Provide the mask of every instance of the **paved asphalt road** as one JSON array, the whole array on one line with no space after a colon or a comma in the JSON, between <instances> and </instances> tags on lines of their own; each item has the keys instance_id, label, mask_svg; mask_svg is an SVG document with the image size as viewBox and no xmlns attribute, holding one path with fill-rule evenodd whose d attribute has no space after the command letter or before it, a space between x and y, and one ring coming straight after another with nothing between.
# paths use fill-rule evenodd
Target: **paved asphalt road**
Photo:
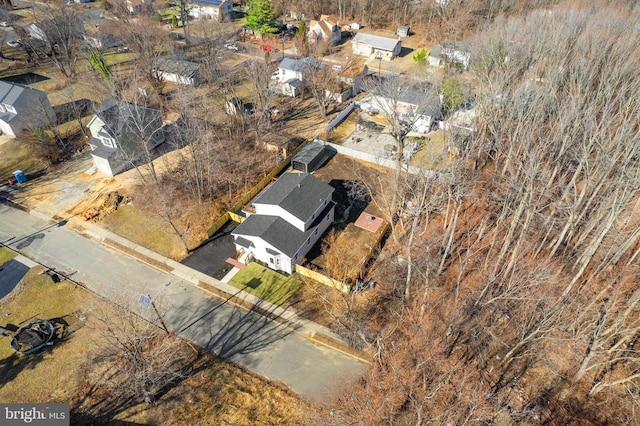
<instances>
[{"instance_id":1,"label":"paved asphalt road","mask_svg":"<svg viewBox=\"0 0 640 426\"><path fill-rule=\"evenodd\" d=\"M165 319L169 327L192 341L263 376L283 383L305 398L326 403L332 400L337 385L354 379L364 371L365 366L354 359L328 348L316 346L303 336L254 312L247 312L223 301L209 297L191 284L139 262L120 252L106 248L100 243L82 236L64 226L51 225L29 214L0 203L0 241L20 250L24 255L66 274L83 283L93 291L120 303L135 303L141 294L149 294L166 313Z\"/></svg>"}]
</instances>

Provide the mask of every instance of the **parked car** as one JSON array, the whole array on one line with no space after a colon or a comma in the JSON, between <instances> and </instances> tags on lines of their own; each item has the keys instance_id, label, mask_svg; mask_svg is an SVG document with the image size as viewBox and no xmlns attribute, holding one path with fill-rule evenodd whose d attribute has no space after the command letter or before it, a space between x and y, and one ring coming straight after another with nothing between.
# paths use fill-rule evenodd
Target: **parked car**
<instances>
[{"instance_id":1,"label":"parked car","mask_svg":"<svg viewBox=\"0 0 640 426\"><path fill-rule=\"evenodd\" d=\"M239 49L235 44L229 43L227 43L223 45L225 48L231 50L238 51Z\"/></svg>"},{"instance_id":2,"label":"parked car","mask_svg":"<svg viewBox=\"0 0 640 426\"><path fill-rule=\"evenodd\" d=\"M20 47L21 45L22 44L20 39L16 40L10 40L6 42L7 45L11 47Z\"/></svg>"}]
</instances>

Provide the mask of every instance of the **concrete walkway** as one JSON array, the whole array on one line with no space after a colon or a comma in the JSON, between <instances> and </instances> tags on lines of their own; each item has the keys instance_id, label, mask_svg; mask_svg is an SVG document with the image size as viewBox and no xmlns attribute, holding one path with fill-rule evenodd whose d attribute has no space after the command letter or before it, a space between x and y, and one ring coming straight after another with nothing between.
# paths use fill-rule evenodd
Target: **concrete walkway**
<instances>
[{"instance_id":1,"label":"concrete walkway","mask_svg":"<svg viewBox=\"0 0 640 426\"><path fill-rule=\"evenodd\" d=\"M166 314L164 318L170 328L197 344L272 380L280 381L305 398L315 401L327 402L335 399L335 389L342 383L353 381L363 373L367 362L358 356L334 334L324 327L299 317L293 311L280 308L176 262L166 258L91 224L61 223L57 225L33 211L29 214L0 203L0 241L30 258L67 275L104 297L119 303L135 303L141 294L149 294Z\"/></svg>"}]
</instances>

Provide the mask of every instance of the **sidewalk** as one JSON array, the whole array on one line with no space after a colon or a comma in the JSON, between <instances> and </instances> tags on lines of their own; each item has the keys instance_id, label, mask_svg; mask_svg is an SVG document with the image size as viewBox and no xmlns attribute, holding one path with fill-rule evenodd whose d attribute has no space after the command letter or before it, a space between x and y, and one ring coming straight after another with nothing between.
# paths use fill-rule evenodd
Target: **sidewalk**
<instances>
[{"instance_id":1,"label":"sidewalk","mask_svg":"<svg viewBox=\"0 0 640 426\"><path fill-rule=\"evenodd\" d=\"M368 355L352 348L337 335L324 326L301 317L292 309L285 309L231 286L226 283L156 253L102 228L94 224L78 220L74 222L73 228L80 227L81 235L91 238L164 272L190 283L211 295L224 299L228 302L244 309L253 311L290 328L316 343L330 348L352 357L361 362L369 363ZM42 214L35 212L36 217L45 218Z\"/></svg>"},{"instance_id":2,"label":"sidewalk","mask_svg":"<svg viewBox=\"0 0 640 426\"><path fill-rule=\"evenodd\" d=\"M53 223L36 212L30 212L0 201L0 239L25 256L63 275L67 275L94 293L115 303L135 305L141 295L148 295L157 301L167 326L182 337L215 354L270 380L279 382L307 400L331 404L344 386L351 386L366 370L367 356L356 353L324 328L298 317L292 312L270 305L257 298L251 298L234 288L230 294L218 288L229 289L209 277L201 275L185 266L159 256L90 224L59 218ZM140 314L153 321L153 313L142 310Z\"/></svg>"}]
</instances>

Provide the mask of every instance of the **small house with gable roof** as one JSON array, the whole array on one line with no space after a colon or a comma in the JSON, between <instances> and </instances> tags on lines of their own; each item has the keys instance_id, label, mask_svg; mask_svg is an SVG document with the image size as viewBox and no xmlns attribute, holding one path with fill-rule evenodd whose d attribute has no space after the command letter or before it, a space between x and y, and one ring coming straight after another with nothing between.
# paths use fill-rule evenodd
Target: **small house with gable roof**
<instances>
[{"instance_id":1,"label":"small house with gable roof","mask_svg":"<svg viewBox=\"0 0 640 426\"><path fill-rule=\"evenodd\" d=\"M398 39L389 38L360 32L351 41L353 54L368 57L372 57L381 58L381 60L391 60L400 54L401 50L401 41Z\"/></svg>"}]
</instances>

